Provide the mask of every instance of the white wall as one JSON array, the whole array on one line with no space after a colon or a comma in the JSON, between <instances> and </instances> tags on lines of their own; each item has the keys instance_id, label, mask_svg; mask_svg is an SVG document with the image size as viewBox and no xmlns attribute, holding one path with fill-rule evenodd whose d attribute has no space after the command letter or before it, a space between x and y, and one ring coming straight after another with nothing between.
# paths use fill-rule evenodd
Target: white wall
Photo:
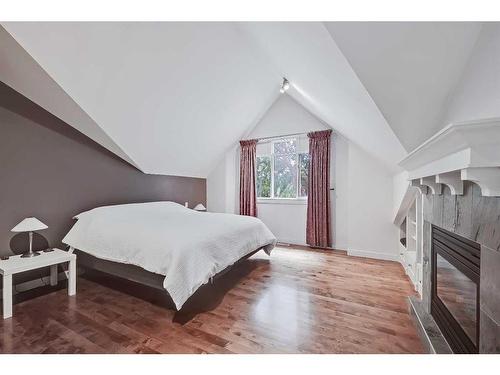
<instances>
[{"instance_id":1,"label":"white wall","mask_svg":"<svg viewBox=\"0 0 500 375\"><path fill-rule=\"evenodd\" d=\"M350 254L387 259L397 259L397 244L394 240L398 229L392 224L393 216L393 180L389 169L334 130L332 138L331 185L335 190L331 192L333 246L338 249L348 250ZM271 107L258 124L245 138L256 138L312 131L325 129L326 125L312 115L291 98L285 95L280 97ZM213 212L226 212L237 213L238 211L239 147L235 145L207 178L207 208ZM259 203L257 208L259 217L281 241L297 244L305 244L306 204L290 203Z\"/></svg>"},{"instance_id":2,"label":"white wall","mask_svg":"<svg viewBox=\"0 0 500 375\"><path fill-rule=\"evenodd\" d=\"M270 137L290 134L303 133L318 130L323 130L329 128L306 110L291 97L287 95L281 95L271 107L248 136L247 138L255 138ZM280 201L280 203L272 203L266 202L257 204L258 216L269 228L281 242L305 245L306 220L307 208L306 202L302 201L286 202Z\"/></svg>"},{"instance_id":3,"label":"white wall","mask_svg":"<svg viewBox=\"0 0 500 375\"><path fill-rule=\"evenodd\" d=\"M393 176L393 218L396 216L406 193L409 185L409 174L407 171L403 171Z\"/></svg>"},{"instance_id":4,"label":"white wall","mask_svg":"<svg viewBox=\"0 0 500 375\"><path fill-rule=\"evenodd\" d=\"M258 216L268 227L278 239L281 242L296 244L305 245L305 232L306 224L307 204L294 204L286 202L288 203L280 204L277 203L273 204L257 204Z\"/></svg>"},{"instance_id":5,"label":"white wall","mask_svg":"<svg viewBox=\"0 0 500 375\"><path fill-rule=\"evenodd\" d=\"M500 25L497 23L485 23L473 50L468 64L451 100L448 109L443 126L451 122L480 119L500 116Z\"/></svg>"},{"instance_id":6,"label":"white wall","mask_svg":"<svg viewBox=\"0 0 500 375\"><path fill-rule=\"evenodd\" d=\"M246 138L258 138L279 136L288 134L303 133L318 130L323 130L329 127L309 112L289 95L280 95L260 120L255 127Z\"/></svg>"},{"instance_id":7,"label":"white wall","mask_svg":"<svg viewBox=\"0 0 500 375\"><path fill-rule=\"evenodd\" d=\"M248 139L278 136L326 129L328 127L306 110L292 98L287 95L280 95L251 132L244 137ZM210 212L223 212L238 213L239 209L238 199L239 179L239 148L236 144L225 155L219 164L209 175L207 179L207 207ZM306 211L307 207L305 202L289 202L271 203L267 202L257 204L259 218L267 225L280 241L298 244L305 244ZM336 169L332 168L332 176ZM334 226L333 231L337 233Z\"/></svg>"},{"instance_id":8,"label":"white wall","mask_svg":"<svg viewBox=\"0 0 500 375\"><path fill-rule=\"evenodd\" d=\"M335 189L331 193L331 228L333 247L337 249L347 250L349 246L348 235L349 222L348 224L349 212L348 192L349 190L348 181L349 141L341 135L334 132L332 136L331 151L331 168L330 173L331 177L330 186ZM306 202L299 203L295 202L287 202L283 203L257 203L258 215L278 238L282 242L305 245L306 241L306 224L307 206Z\"/></svg>"},{"instance_id":9,"label":"white wall","mask_svg":"<svg viewBox=\"0 0 500 375\"><path fill-rule=\"evenodd\" d=\"M225 154L223 159L210 174L207 179L206 187L207 191L207 210L211 212L226 212L226 185L225 181L226 177L226 165Z\"/></svg>"},{"instance_id":10,"label":"white wall","mask_svg":"<svg viewBox=\"0 0 500 375\"><path fill-rule=\"evenodd\" d=\"M239 157L239 149L235 144L223 156L221 160L207 178L207 210L211 212L215 212L238 213L238 198L237 191L239 187L237 179L239 175L238 169Z\"/></svg>"},{"instance_id":11,"label":"white wall","mask_svg":"<svg viewBox=\"0 0 500 375\"><path fill-rule=\"evenodd\" d=\"M379 162L351 142L349 146L348 183L349 224L348 233L349 239L348 254L393 260L398 260L397 245L394 240L397 235L397 228L393 223L393 174Z\"/></svg>"},{"instance_id":12,"label":"white wall","mask_svg":"<svg viewBox=\"0 0 500 375\"><path fill-rule=\"evenodd\" d=\"M333 245L335 249L347 250L349 247L349 219L350 215L349 204L349 146L350 142L342 135L338 134L333 131L331 151L332 156L331 167L331 181L330 186L335 189L331 193L331 198L332 216L331 216L333 232Z\"/></svg>"}]
</instances>

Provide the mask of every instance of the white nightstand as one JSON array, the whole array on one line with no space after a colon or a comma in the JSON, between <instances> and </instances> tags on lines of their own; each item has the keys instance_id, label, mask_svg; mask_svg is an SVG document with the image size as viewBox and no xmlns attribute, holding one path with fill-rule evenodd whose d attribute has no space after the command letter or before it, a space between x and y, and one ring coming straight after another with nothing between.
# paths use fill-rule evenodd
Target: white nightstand
<instances>
[{"instance_id":1,"label":"white nightstand","mask_svg":"<svg viewBox=\"0 0 500 375\"><path fill-rule=\"evenodd\" d=\"M43 251L40 256L29 258L21 258L20 255L13 256L6 260L0 260L0 273L3 277L3 319L12 317L12 275L18 273L50 266L50 285L57 285L58 276L57 271L57 265L62 263L69 262L68 291L69 296L75 295L76 291L76 255L59 249L54 249L54 251L45 253Z\"/></svg>"}]
</instances>

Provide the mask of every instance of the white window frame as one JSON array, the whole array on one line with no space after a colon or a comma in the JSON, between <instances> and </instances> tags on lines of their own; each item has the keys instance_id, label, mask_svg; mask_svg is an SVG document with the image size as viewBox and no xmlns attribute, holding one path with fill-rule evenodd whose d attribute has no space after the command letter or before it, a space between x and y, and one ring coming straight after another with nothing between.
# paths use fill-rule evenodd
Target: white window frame
<instances>
[{"instance_id":1,"label":"white window frame","mask_svg":"<svg viewBox=\"0 0 500 375\"><path fill-rule=\"evenodd\" d=\"M282 204L299 205L303 205L307 204L308 197L302 197L298 196L300 191L299 189L300 181L299 159L300 157L299 155L306 152L296 152L297 158L297 173L295 182L296 186L297 198L278 198L274 196L274 144L282 142L288 140L295 140L297 145L299 140L297 137L288 137L286 138L282 138L270 141L270 154L257 155L257 157L264 157L266 156L270 158L271 168L271 197L257 197L257 203L262 204Z\"/></svg>"}]
</instances>

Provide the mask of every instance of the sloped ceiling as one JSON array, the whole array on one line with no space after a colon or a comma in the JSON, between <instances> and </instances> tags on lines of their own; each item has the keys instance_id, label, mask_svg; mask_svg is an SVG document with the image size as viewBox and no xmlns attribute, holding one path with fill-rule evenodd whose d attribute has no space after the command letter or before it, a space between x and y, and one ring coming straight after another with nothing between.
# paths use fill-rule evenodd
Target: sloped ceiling
<instances>
[{"instance_id":1,"label":"sloped ceiling","mask_svg":"<svg viewBox=\"0 0 500 375\"><path fill-rule=\"evenodd\" d=\"M386 164L389 168L394 169L397 163L406 154L404 149L374 102L323 24L317 22L307 23L268 22L264 23L247 23L240 25L266 54L270 62L289 79L292 84L289 94L312 113L366 151Z\"/></svg>"},{"instance_id":2,"label":"sloped ceiling","mask_svg":"<svg viewBox=\"0 0 500 375\"><path fill-rule=\"evenodd\" d=\"M277 98L282 75L293 83L288 94L319 118L393 170L408 151L431 134L439 124L442 108L462 71L480 28L479 24L438 25L339 23L137 23L4 23L0 33L0 79L12 87L146 173L206 177L227 150L252 129ZM9 59L3 55L14 50Z\"/></svg>"},{"instance_id":3,"label":"sloped ceiling","mask_svg":"<svg viewBox=\"0 0 500 375\"><path fill-rule=\"evenodd\" d=\"M26 97L57 117L72 125L78 130L91 138L121 158L140 169L138 165L117 145L93 119L88 116L78 104L74 102L71 98L10 35L5 29L0 26L0 80L15 89Z\"/></svg>"},{"instance_id":4,"label":"sloped ceiling","mask_svg":"<svg viewBox=\"0 0 500 375\"><path fill-rule=\"evenodd\" d=\"M444 115L450 97L465 68L474 45L480 33L481 23L469 22L330 22L325 24L330 33L399 139L407 151L411 151L443 127Z\"/></svg>"},{"instance_id":5,"label":"sloped ceiling","mask_svg":"<svg viewBox=\"0 0 500 375\"><path fill-rule=\"evenodd\" d=\"M216 160L229 145L244 134L245 130L255 122L263 107L267 107L279 88L280 74L274 71L250 48L244 36L234 24L224 23L8 23L3 25L36 61L59 85L126 153L145 173L206 177Z\"/></svg>"}]
</instances>

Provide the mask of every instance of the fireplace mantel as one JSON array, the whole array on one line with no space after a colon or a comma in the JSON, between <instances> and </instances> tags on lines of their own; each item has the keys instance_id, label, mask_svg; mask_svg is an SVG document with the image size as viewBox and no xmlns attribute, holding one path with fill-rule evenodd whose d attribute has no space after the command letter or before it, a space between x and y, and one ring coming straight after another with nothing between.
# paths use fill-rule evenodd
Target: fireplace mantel
<instances>
[{"instance_id":1,"label":"fireplace mantel","mask_svg":"<svg viewBox=\"0 0 500 375\"><path fill-rule=\"evenodd\" d=\"M421 189L427 186L432 194L441 194L442 185L448 185L453 195L461 195L463 191L463 181L468 180L480 185L483 196L500 196L500 118L489 119L455 123L449 125L430 138L418 147L398 164L408 171L412 185Z\"/></svg>"}]
</instances>

